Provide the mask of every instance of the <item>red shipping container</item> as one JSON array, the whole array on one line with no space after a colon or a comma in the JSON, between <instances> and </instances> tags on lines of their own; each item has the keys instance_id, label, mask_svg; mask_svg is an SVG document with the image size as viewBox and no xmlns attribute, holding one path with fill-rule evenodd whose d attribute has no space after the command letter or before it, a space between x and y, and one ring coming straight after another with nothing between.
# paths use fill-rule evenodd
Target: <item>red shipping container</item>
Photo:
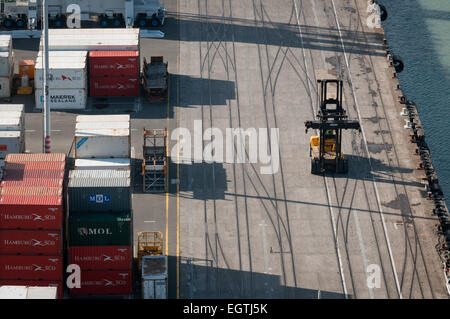
<instances>
[{"instance_id":1,"label":"red shipping container","mask_svg":"<svg viewBox=\"0 0 450 319\"><path fill-rule=\"evenodd\" d=\"M0 196L6 195L15 196L62 196L62 187L34 187L16 186L0 187Z\"/></svg>"},{"instance_id":2,"label":"red shipping container","mask_svg":"<svg viewBox=\"0 0 450 319\"><path fill-rule=\"evenodd\" d=\"M46 229L50 230L62 228L63 213L62 196L24 196L4 195L0 197L0 229Z\"/></svg>"},{"instance_id":3,"label":"red shipping container","mask_svg":"<svg viewBox=\"0 0 450 319\"><path fill-rule=\"evenodd\" d=\"M16 254L29 255L61 255L62 253L61 231L23 230L0 230L0 254L6 255L4 254L12 255Z\"/></svg>"},{"instance_id":4,"label":"red shipping container","mask_svg":"<svg viewBox=\"0 0 450 319\"><path fill-rule=\"evenodd\" d=\"M139 51L89 51L89 65L90 77L115 76L132 76L137 77L139 74Z\"/></svg>"},{"instance_id":5,"label":"red shipping container","mask_svg":"<svg viewBox=\"0 0 450 319\"><path fill-rule=\"evenodd\" d=\"M23 280L0 280L0 286L2 285L15 286L25 286L46 287L57 287L57 295L58 299L62 299L63 297L63 282L61 281L43 281Z\"/></svg>"},{"instance_id":6,"label":"red shipping container","mask_svg":"<svg viewBox=\"0 0 450 319\"><path fill-rule=\"evenodd\" d=\"M70 289L70 295L128 295L132 293L132 272L129 270L90 270L81 271L81 288L74 288Z\"/></svg>"},{"instance_id":7,"label":"red shipping container","mask_svg":"<svg viewBox=\"0 0 450 319\"><path fill-rule=\"evenodd\" d=\"M131 269L132 265L132 261L131 246L73 246L69 248L69 263L79 265L81 269L89 270L108 269L114 270L127 269Z\"/></svg>"},{"instance_id":8,"label":"red shipping container","mask_svg":"<svg viewBox=\"0 0 450 319\"><path fill-rule=\"evenodd\" d=\"M138 77L99 77L97 78L90 78L90 96L139 96L140 85Z\"/></svg>"},{"instance_id":9,"label":"red shipping container","mask_svg":"<svg viewBox=\"0 0 450 319\"><path fill-rule=\"evenodd\" d=\"M22 153L18 154L7 154L5 158L5 163L12 162L18 163L29 162L65 162L66 157L64 153L47 153L27 154Z\"/></svg>"},{"instance_id":10,"label":"red shipping container","mask_svg":"<svg viewBox=\"0 0 450 319\"><path fill-rule=\"evenodd\" d=\"M5 162L4 169L5 171L12 170L29 171L27 170L42 171L64 171L65 167L65 162L47 162L43 161L39 162L37 161L31 161L29 162Z\"/></svg>"},{"instance_id":11,"label":"red shipping container","mask_svg":"<svg viewBox=\"0 0 450 319\"><path fill-rule=\"evenodd\" d=\"M62 257L56 256L32 256L10 255L0 255L0 279L18 279L41 280L63 280L63 268Z\"/></svg>"}]
</instances>

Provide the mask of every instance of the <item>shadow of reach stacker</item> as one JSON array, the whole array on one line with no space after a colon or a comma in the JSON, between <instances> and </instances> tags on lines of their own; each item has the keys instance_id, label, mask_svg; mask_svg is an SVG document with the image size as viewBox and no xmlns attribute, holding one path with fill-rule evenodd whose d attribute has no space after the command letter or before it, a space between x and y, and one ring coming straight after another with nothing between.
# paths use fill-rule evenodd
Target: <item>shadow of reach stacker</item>
<instances>
[{"instance_id":1,"label":"shadow of reach stacker","mask_svg":"<svg viewBox=\"0 0 450 319\"><path fill-rule=\"evenodd\" d=\"M330 71L325 71L325 74L319 70L316 76L318 84L319 104L319 108L316 120L305 122L306 133L311 129L315 129L319 131L319 136L311 136L310 141L311 174L319 174L325 172L348 173L348 161L345 157L342 151L342 129L355 129L361 131L360 125L359 121L352 120L348 120L346 112L342 107L343 93L343 81Z\"/></svg>"}]
</instances>

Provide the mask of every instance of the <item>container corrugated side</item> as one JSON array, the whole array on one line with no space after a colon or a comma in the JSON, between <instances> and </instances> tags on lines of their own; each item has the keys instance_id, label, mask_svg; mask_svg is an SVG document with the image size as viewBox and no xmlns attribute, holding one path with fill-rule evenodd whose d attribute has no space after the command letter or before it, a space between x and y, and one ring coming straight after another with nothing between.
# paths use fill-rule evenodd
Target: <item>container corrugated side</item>
<instances>
[{"instance_id":1,"label":"container corrugated side","mask_svg":"<svg viewBox=\"0 0 450 319\"><path fill-rule=\"evenodd\" d=\"M37 153L33 154L10 154L5 158L5 162L15 163L32 162L65 162L66 156L64 153L50 153L46 154L42 153Z\"/></svg>"},{"instance_id":2,"label":"container corrugated side","mask_svg":"<svg viewBox=\"0 0 450 319\"><path fill-rule=\"evenodd\" d=\"M76 131L80 130L93 129L123 129L130 128L130 122L129 122L123 121L125 122L96 122L98 123L90 122L86 122L76 123L75 129ZM0 125L1 127L1 123L0 121Z\"/></svg>"},{"instance_id":3,"label":"container corrugated side","mask_svg":"<svg viewBox=\"0 0 450 319\"><path fill-rule=\"evenodd\" d=\"M11 255L15 254L30 255L62 255L62 248L61 231L57 230L52 231L40 230L0 230L0 254L4 254Z\"/></svg>"},{"instance_id":4,"label":"container corrugated side","mask_svg":"<svg viewBox=\"0 0 450 319\"><path fill-rule=\"evenodd\" d=\"M36 280L55 280L59 281L63 279L63 274L62 257L58 256L31 256L9 255L0 255L0 279L13 279Z\"/></svg>"},{"instance_id":5,"label":"container corrugated side","mask_svg":"<svg viewBox=\"0 0 450 319\"><path fill-rule=\"evenodd\" d=\"M66 57L65 59L53 58L49 58L50 64L49 71L51 79L48 83L50 89L87 89L87 69L86 56L75 56L73 57ZM35 80L35 87L38 89L42 89L43 81L43 68L42 59L38 58L36 63Z\"/></svg>"},{"instance_id":6,"label":"container corrugated side","mask_svg":"<svg viewBox=\"0 0 450 319\"><path fill-rule=\"evenodd\" d=\"M68 206L70 211L105 212L119 212L125 210L130 210L131 206L131 197L130 178L70 178L68 186Z\"/></svg>"},{"instance_id":7,"label":"container corrugated side","mask_svg":"<svg viewBox=\"0 0 450 319\"><path fill-rule=\"evenodd\" d=\"M9 77L11 73L11 69L13 66L13 55L9 52L0 52L0 76Z\"/></svg>"},{"instance_id":8,"label":"container corrugated side","mask_svg":"<svg viewBox=\"0 0 450 319\"><path fill-rule=\"evenodd\" d=\"M91 51L89 54L89 65L91 77L108 76L129 76L139 76L139 51Z\"/></svg>"},{"instance_id":9,"label":"container corrugated side","mask_svg":"<svg viewBox=\"0 0 450 319\"><path fill-rule=\"evenodd\" d=\"M0 111L4 111L17 112L23 113L24 111L24 104L0 104Z\"/></svg>"},{"instance_id":10,"label":"container corrugated side","mask_svg":"<svg viewBox=\"0 0 450 319\"><path fill-rule=\"evenodd\" d=\"M0 131L0 158L4 158L10 153L23 153L25 150L25 141L23 132L19 131Z\"/></svg>"},{"instance_id":11,"label":"container corrugated side","mask_svg":"<svg viewBox=\"0 0 450 319\"><path fill-rule=\"evenodd\" d=\"M140 82L138 76L132 75L134 76L122 77L90 77L89 85L90 87L90 96L138 96L140 89Z\"/></svg>"},{"instance_id":12,"label":"container corrugated side","mask_svg":"<svg viewBox=\"0 0 450 319\"><path fill-rule=\"evenodd\" d=\"M16 186L23 186L58 187L62 187L64 178L64 171L58 170L25 170L9 169L4 171L3 179L0 185L5 187Z\"/></svg>"},{"instance_id":13,"label":"container corrugated side","mask_svg":"<svg viewBox=\"0 0 450 319\"><path fill-rule=\"evenodd\" d=\"M39 198L36 196L55 196L59 197L62 196L62 187L34 187L16 186L18 187L10 186L5 186L0 188L0 196L6 195L15 196L33 196L33 198Z\"/></svg>"},{"instance_id":14,"label":"container corrugated side","mask_svg":"<svg viewBox=\"0 0 450 319\"><path fill-rule=\"evenodd\" d=\"M22 131L25 129L21 118L7 118L1 117L1 113L0 116L0 130L3 131Z\"/></svg>"},{"instance_id":15,"label":"container corrugated side","mask_svg":"<svg viewBox=\"0 0 450 319\"><path fill-rule=\"evenodd\" d=\"M131 211L114 213L102 212L93 213L85 212L70 212L68 222L68 242L70 246L130 246L132 234Z\"/></svg>"},{"instance_id":16,"label":"container corrugated side","mask_svg":"<svg viewBox=\"0 0 450 319\"><path fill-rule=\"evenodd\" d=\"M51 109L85 109L87 101L87 89L55 89L49 88L49 98L48 102ZM35 103L37 109L43 109L43 93L42 89L35 89Z\"/></svg>"},{"instance_id":17,"label":"container corrugated side","mask_svg":"<svg viewBox=\"0 0 450 319\"><path fill-rule=\"evenodd\" d=\"M124 269L131 269L132 263L132 250L131 246L70 246L68 250L69 256L69 263L79 265L82 270L100 270L113 269L117 270Z\"/></svg>"},{"instance_id":18,"label":"container corrugated side","mask_svg":"<svg viewBox=\"0 0 450 319\"><path fill-rule=\"evenodd\" d=\"M104 158L108 157L127 158L131 158L130 135L130 129L100 129L98 130L80 130L75 132L75 158Z\"/></svg>"},{"instance_id":19,"label":"container corrugated side","mask_svg":"<svg viewBox=\"0 0 450 319\"><path fill-rule=\"evenodd\" d=\"M128 179L132 176L131 175L130 171L119 170L117 169L101 170L95 169L92 169L88 170L71 170L69 174L69 179L81 178L102 179L114 178L115 179Z\"/></svg>"},{"instance_id":20,"label":"container corrugated side","mask_svg":"<svg viewBox=\"0 0 450 319\"><path fill-rule=\"evenodd\" d=\"M45 161L40 162L36 161L36 162L32 161L26 162L12 162L5 159L5 170L15 170L26 171L30 174L33 174L33 171L44 171L42 172L53 171L64 172L65 168L65 162L61 162L57 161L53 162L43 162Z\"/></svg>"},{"instance_id":21,"label":"container corrugated side","mask_svg":"<svg viewBox=\"0 0 450 319\"><path fill-rule=\"evenodd\" d=\"M81 288L74 288L70 289L70 295L128 295L132 293L132 272L129 270L89 270L81 272Z\"/></svg>"},{"instance_id":22,"label":"container corrugated side","mask_svg":"<svg viewBox=\"0 0 450 319\"><path fill-rule=\"evenodd\" d=\"M63 282L61 281L50 281L42 280L44 281L24 280L1 280L0 278L0 286L3 285L23 286L42 287L57 287L57 293L58 299L62 299L63 297Z\"/></svg>"},{"instance_id":23,"label":"container corrugated side","mask_svg":"<svg viewBox=\"0 0 450 319\"><path fill-rule=\"evenodd\" d=\"M8 76L1 76L0 79L0 97L4 98L6 97L10 97L11 95L12 81L12 77Z\"/></svg>"},{"instance_id":24,"label":"container corrugated side","mask_svg":"<svg viewBox=\"0 0 450 319\"><path fill-rule=\"evenodd\" d=\"M76 123L92 122L96 123L105 122L130 122L130 115L78 115L76 118Z\"/></svg>"}]
</instances>

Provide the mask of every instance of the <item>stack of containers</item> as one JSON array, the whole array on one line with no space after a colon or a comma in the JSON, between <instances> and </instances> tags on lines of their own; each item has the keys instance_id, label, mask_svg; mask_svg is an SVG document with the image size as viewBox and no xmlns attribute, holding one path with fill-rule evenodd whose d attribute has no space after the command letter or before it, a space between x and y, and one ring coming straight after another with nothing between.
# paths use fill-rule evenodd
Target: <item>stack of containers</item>
<instances>
[{"instance_id":1,"label":"stack of containers","mask_svg":"<svg viewBox=\"0 0 450 319\"><path fill-rule=\"evenodd\" d=\"M63 291L63 262L62 241L63 219L63 200L62 196L65 167L65 154L8 154L5 160L4 176L0 189L0 285L51 286L58 286L58 295L62 299Z\"/></svg>"},{"instance_id":2,"label":"stack of containers","mask_svg":"<svg viewBox=\"0 0 450 319\"><path fill-rule=\"evenodd\" d=\"M139 51L89 51L89 68L90 90L90 96L138 96L140 87L139 74Z\"/></svg>"},{"instance_id":3,"label":"stack of containers","mask_svg":"<svg viewBox=\"0 0 450 319\"><path fill-rule=\"evenodd\" d=\"M6 97L10 97L11 93L12 82L14 69L14 61L12 47L12 35L0 35L0 98Z\"/></svg>"},{"instance_id":4,"label":"stack of containers","mask_svg":"<svg viewBox=\"0 0 450 319\"><path fill-rule=\"evenodd\" d=\"M130 126L129 115L95 116L81 116L77 116L75 138L76 152L75 169L69 173L68 194L68 206L69 210L68 227L69 262L81 266L81 289L71 289L71 295L128 295L132 293L132 228L130 154L129 134ZM113 130L124 131L121 135L111 134Z\"/></svg>"},{"instance_id":5,"label":"stack of containers","mask_svg":"<svg viewBox=\"0 0 450 319\"><path fill-rule=\"evenodd\" d=\"M3 173L4 161L5 158L8 153L23 153L25 150L25 125L24 104L0 104L0 180Z\"/></svg>"},{"instance_id":6,"label":"stack of containers","mask_svg":"<svg viewBox=\"0 0 450 319\"><path fill-rule=\"evenodd\" d=\"M49 65L50 81L48 82L49 88L49 104L51 109L83 109L86 107L87 91L87 51L49 51ZM40 51L36 60L35 73L35 88L36 86L35 96L36 108L43 109L43 62L42 51Z\"/></svg>"}]
</instances>

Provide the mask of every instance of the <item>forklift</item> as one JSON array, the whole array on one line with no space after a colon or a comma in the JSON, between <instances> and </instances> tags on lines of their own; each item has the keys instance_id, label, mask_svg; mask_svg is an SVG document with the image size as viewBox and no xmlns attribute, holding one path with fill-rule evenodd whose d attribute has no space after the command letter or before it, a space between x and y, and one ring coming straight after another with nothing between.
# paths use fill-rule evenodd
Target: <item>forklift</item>
<instances>
[{"instance_id":1,"label":"forklift","mask_svg":"<svg viewBox=\"0 0 450 319\"><path fill-rule=\"evenodd\" d=\"M348 159L345 158L342 149L342 130L350 129L361 130L359 121L351 120L347 120L348 116L342 106L343 94L343 81L337 78L331 79L327 78L318 80L319 108L316 120L305 122L306 134L310 128L319 130L319 136L311 136L310 141L311 174L320 174L325 172L348 173Z\"/></svg>"}]
</instances>

